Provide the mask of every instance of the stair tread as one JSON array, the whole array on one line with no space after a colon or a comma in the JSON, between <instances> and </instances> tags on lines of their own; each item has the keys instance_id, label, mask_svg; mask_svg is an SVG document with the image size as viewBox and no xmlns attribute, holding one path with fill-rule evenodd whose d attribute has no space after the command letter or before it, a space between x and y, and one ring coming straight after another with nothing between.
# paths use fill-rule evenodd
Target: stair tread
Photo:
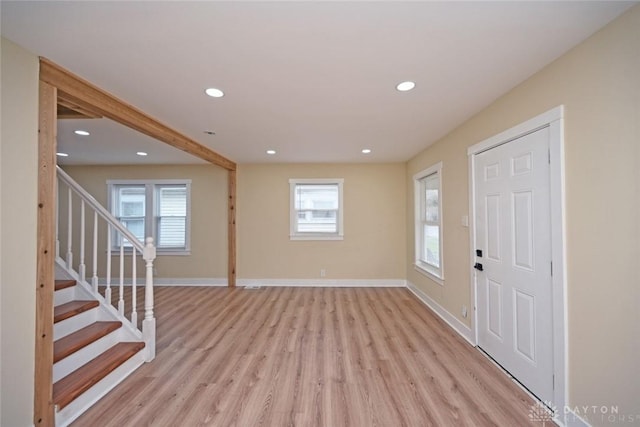
<instances>
[{"instance_id":1,"label":"stair tread","mask_svg":"<svg viewBox=\"0 0 640 427\"><path fill-rule=\"evenodd\" d=\"M54 323L56 323L66 319L74 316L83 312L99 306L99 302L96 300L76 300L61 305L54 308Z\"/></svg>"},{"instance_id":2,"label":"stair tread","mask_svg":"<svg viewBox=\"0 0 640 427\"><path fill-rule=\"evenodd\" d=\"M53 398L54 404L58 405L59 410L66 406L105 377L114 370L145 347L144 342L124 342L115 345L97 357L65 377L56 382L53 386Z\"/></svg>"},{"instance_id":3,"label":"stair tread","mask_svg":"<svg viewBox=\"0 0 640 427\"><path fill-rule=\"evenodd\" d=\"M54 342L54 363L59 361L101 338L116 330L122 326L122 322L118 321L103 321L101 322L96 322L62 338Z\"/></svg>"},{"instance_id":4,"label":"stair tread","mask_svg":"<svg viewBox=\"0 0 640 427\"><path fill-rule=\"evenodd\" d=\"M64 289L75 286L76 284L76 280L70 279L65 279L63 280L55 280L55 291L61 290Z\"/></svg>"}]
</instances>

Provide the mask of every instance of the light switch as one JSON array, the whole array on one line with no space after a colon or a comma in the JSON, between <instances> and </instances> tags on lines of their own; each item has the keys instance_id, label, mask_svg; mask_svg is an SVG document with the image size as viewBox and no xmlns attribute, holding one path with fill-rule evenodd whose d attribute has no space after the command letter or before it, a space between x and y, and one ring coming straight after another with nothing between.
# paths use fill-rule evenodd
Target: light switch
<instances>
[{"instance_id":1,"label":"light switch","mask_svg":"<svg viewBox=\"0 0 640 427\"><path fill-rule=\"evenodd\" d=\"M469 217L467 215L463 215L461 219L461 225L464 227L468 227L469 225Z\"/></svg>"}]
</instances>

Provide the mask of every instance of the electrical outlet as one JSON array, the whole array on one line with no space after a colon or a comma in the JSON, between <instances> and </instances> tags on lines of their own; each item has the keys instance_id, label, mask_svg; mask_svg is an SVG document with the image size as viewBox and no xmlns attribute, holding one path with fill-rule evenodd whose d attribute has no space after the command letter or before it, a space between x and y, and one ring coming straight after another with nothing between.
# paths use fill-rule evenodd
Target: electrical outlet
<instances>
[{"instance_id":1,"label":"electrical outlet","mask_svg":"<svg viewBox=\"0 0 640 427\"><path fill-rule=\"evenodd\" d=\"M465 318L467 317L468 311L466 305L463 305L462 308L462 317Z\"/></svg>"},{"instance_id":2,"label":"electrical outlet","mask_svg":"<svg viewBox=\"0 0 640 427\"><path fill-rule=\"evenodd\" d=\"M320 277L325 277L326 275L326 271L325 269L321 269L320 272Z\"/></svg>"}]
</instances>

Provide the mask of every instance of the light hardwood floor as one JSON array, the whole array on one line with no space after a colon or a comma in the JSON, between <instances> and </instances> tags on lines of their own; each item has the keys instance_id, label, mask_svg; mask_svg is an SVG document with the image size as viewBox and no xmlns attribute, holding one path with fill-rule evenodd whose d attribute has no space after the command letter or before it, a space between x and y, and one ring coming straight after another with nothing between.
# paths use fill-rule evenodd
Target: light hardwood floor
<instances>
[{"instance_id":1,"label":"light hardwood floor","mask_svg":"<svg viewBox=\"0 0 640 427\"><path fill-rule=\"evenodd\" d=\"M152 363L146 364L78 419L74 426L323 426L483 426L487 425L510 426L530 425L529 416L532 400L477 350L463 340L404 288L269 288L257 290L218 288L158 287L156 291L157 357Z\"/></svg>"}]
</instances>

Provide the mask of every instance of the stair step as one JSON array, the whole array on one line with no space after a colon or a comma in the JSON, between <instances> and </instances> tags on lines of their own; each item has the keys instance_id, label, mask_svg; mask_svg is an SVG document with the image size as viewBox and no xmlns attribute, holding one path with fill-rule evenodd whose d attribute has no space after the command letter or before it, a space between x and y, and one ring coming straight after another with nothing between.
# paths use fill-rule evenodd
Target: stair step
<instances>
[{"instance_id":1,"label":"stair step","mask_svg":"<svg viewBox=\"0 0 640 427\"><path fill-rule=\"evenodd\" d=\"M70 279L66 279L64 280L55 280L55 291L57 291L71 287L75 286L76 284L76 280Z\"/></svg>"},{"instance_id":2,"label":"stair step","mask_svg":"<svg viewBox=\"0 0 640 427\"><path fill-rule=\"evenodd\" d=\"M54 323L57 323L61 321L69 318L91 309L99 306L99 302L95 300L89 301L72 301L68 303L63 304L54 308Z\"/></svg>"},{"instance_id":3,"label":"stair step","mask_svg":"<svg viewBox=\"0 0 640 427\"><path fill-rule=\"evenodd\" d=\"M117 344L99 356L62 379L56 382L53 386L53 403L58 405L59 411L83 393L96 384L114 370L145 347L144 342L126 342Z\"/></svg>"},{"instance_id":4,"label":"stair step","mask_svg":"<svg viewBox=\"0 0 640 427\"><path fill-rule=\"evenodd\" d=\"M54 363L59 361L101 338L118 329L122 326L122 322L118 321L110 321L108 322L103 321L96 322L62 338L54 342Z\"/></svg>"}]
</instances>

